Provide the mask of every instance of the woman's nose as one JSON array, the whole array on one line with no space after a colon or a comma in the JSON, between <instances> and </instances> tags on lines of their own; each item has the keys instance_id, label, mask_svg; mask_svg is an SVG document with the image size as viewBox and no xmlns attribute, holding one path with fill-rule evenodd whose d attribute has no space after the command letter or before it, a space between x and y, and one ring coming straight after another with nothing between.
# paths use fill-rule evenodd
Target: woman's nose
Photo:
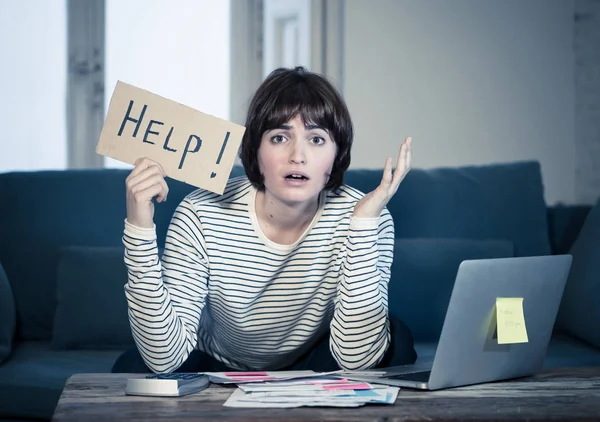
<instances>
[{"instance_id":1,"label":"woman's nose","mask_svg":"<svg viewBox=\"0 0 600 422\"><path fill-rule=\"evenodd\" d=\"M290 155L290 162L296 164L305 164L306 162L306 158L304 150L304 145L301 143L303 142L295 141L292 144L292 149Z\"/></svg>"}]
</instances>

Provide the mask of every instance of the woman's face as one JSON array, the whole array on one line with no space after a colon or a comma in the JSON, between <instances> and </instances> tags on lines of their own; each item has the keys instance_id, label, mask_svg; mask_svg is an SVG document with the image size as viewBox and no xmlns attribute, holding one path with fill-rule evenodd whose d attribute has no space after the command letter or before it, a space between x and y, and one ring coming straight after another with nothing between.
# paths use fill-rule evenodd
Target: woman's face
<instances>
[{"instance_id":1,"label":"woman's face","mask_svg":"<svg viewBox=\"0 0 600 422\"><path fill-rule=\"evenodd\" d=\"M337 150L337 146L326 129L310 124L305 124L299 115L279 128L266 131L263 135L258 152L258 162L260 171L264 178L265 189L277 199L289 205L306 204L316 200L328 181L331 173Z\"/></svg>"}]
</instances>

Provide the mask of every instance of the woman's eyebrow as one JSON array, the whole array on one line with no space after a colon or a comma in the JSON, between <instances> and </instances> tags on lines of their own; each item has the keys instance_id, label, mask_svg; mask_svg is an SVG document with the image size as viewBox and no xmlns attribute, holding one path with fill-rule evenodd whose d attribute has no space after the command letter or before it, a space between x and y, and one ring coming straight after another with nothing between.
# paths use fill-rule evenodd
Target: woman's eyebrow
<instances>
[{"instance_id":1,"label":"woman's eyebrow","mask_svg":"<svg viewBox=\"0 0 600 422\"><path fill-rule=\"evenodd\" d=\"M319 129L327 132L326 129L321 126L314 124L305 124L305 128L306 130L310 130Z\"/></svg>"},{"instance_id":2,"label":"woman's eyebrow","mask_svg":"<svg viewBox=\"0 0 600 422\"><path fill-rule=\"evenodd\" d=\"M281 124L280 126L271 128L267 130L268 132L276 130L283 130L290 131L294 129L295 128L291 125L287 124ZM326 132L328 132L325 128L316 124L305 124L305 130L322 130Z\"/></svg>"},{"instance_id":3,"label":"woman's eyebrow","mask_svg":"<svg viewBox=\"0 0 600 422\"><path fill-rule=\"evenodd\" d=\"M288 131L293 129L294 128L290 125L286 124L283 124L277 127L274 127L270 129L268 129L268 131L281 130L286 130Z\"/></svg>"}]
</instances>

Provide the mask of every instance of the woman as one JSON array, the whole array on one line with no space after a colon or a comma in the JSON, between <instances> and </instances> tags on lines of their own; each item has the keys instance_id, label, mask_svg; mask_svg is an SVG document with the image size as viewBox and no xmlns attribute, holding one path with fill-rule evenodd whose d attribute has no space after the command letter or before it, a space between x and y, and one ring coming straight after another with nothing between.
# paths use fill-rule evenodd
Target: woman
<instances>
[{"instance_id":1,"label":"woman","mask_svg":"<svg viewBox=\"0 0 600 422\"><path fill-rule=\"evenodd\" d=\"M148 159L138 160L127 180L127 215L123 239L129 279L125 287L131 327L137 348L122 355L113 367L113 372L145 372L310 369L319 371L369 368L380 365L413 363L416 357L410 332L400 321L394 321L391 331L387 308L387 287L393 255L394 223L385 207L411 166L410 137L402 143L395 172L390 157L386 160L381 184L367 195L343 184L343 176L349 165L353 133L352 122L344 101L325 78L300 68L274 70L259 87L250 104L240 155L247 177L231 178L222 196L199 189L186 197L176 209L169 227L162 261L158 255L153 217L154 204L167 200L168 188L161 165Z\"/></svg>"}]
</instances>

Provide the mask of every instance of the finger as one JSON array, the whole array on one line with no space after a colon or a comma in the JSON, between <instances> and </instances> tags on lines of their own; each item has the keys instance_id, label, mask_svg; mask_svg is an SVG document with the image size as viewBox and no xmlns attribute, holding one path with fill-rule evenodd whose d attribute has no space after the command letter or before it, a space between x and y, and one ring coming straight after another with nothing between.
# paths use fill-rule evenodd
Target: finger
<instances>
[{"instance_id":1,"label":"finger","mask_svg":"<svg viewBox=\"0 0 600 422\"><path fill-rule=\"evenodd\" d=\"M407 172L411 168L412 164L412 138L408 136L407 141L407 151L405 159L406 164L406 168Z\"/></svg>"},{"instance_id":2,"label":"finger","mask_svg":"<svg viewBox=\"0 0 600 422\"><path fill-rule=\"evenodd\" d=\"M147 175L142 174L139 178L135 180L135 183L132 183L130 189L134 193L143 190L152 185L157 184L162 184L160 185L166 184L163 177L160 173L151 174ZM144 175L146 177L140 177Z\"/></svg>"},{"instance_id":3,"label":"finger","mask_svg":"<svg viewBox=\"0 0 600 422\"><path fill-rule=\"evenodd\" d=\"M161 188L160 192L156 195L156 201L159 202L165 202L167 198L169 190L168 186L164 178L161 178L159 182Z\"/></svg>"},{"instance_id":4,"label":"finger","mask_svg":"<svg viewBox=\"0 0 600 422\"><path fill-rule=\"evenodd\" d=\"M407 137L402 144L399 152L398 157L397 165L398 167L404 162L406 155L407 150L410 148L410 137Z\"/></svg>"},{"instance_id":5,"label":"finger","mask_svg":"<svg viewBox=\"0 0 600 422\"><path fill-rule=\"evenodd\" d=\"M151 202L152 198L153 198L161 193L162 187L159 183L148 187L146 189L136 192L134 196L136 202L139 203L147 202Z\"/></svg>"},{"instance_id":6,"label":"finger","mask_svg":"<svg viewBox=\"0 0 600 422\"><path fill-rule=\"evenodd\" d=\"M149 167L154 164L154 162L146 157L139 157L134 163L134 168L131 173L135 175L148 168Z\"/></svg>"},{"instance_id":7,"label":"finger","mask_svg":"<svg viewBox=\"0 0 600 422\"><path fill-rule=\"evenodd\" d=\"M393 175L393 179L392 184L399 184L403 177L406 171L405 166L407 151L409 148L408 142L406 139L401 146L398 157L396 168Z\"/></svg>"},{"instance_id":8,"label":"finger","mask_svg":"<svg viewBox=\"0 0 600 422\"><path fill-rule=\"evenodd\" d=\"M137 193L145 190L152 186L156 185L160 186L164 190L166 183L160 174L155 175L139 180L139 182L131 186L130 190L134 197ZM151 199L150 197L145 199Z\"/></svg>"},{"instance_id":9,"label":"finger","mask_svg":"<svg viewBox=\"0 0 600 422\"><path fill-rule=\"evenodd\" d=\"M143 170L135 175L130 175L126 180L126 184L128 189L132 188L144 180L156 176L163 178L163 175L158 166L152 165Z\"/></svg>"},{"instance_id":10,"label":"finger","mask_svg":"<svg viewBox=\"0 0 600 422\"><path fill-rule=\"evenodd\" d=\"M134 168L130 174L131 178L136 176L145 170L153 166L155 166L160 170L162 174L166 177L166 173L160 164L155 161L150 159L146 157L142 157L137 159L134 164Z\"/></svg>"},{"instance_id":11,"label":"finger","mask_svg":"<svg viewBox=\"0 0 600 422\"><path fill-rule=\"evenodd\" d=\"M154 162L159 168L163 176L163 177L167 177L167 173L166 172L160 163L156 162Z\"/></svg>"},{"instance_id":12,"label":"finger","mask_svg":"<svg viewBox=\"0 0 600 422\"><path fill-rule=\"evenodd\" d=\"M163 189L161 191L158 195L157 198L157 202L165 202L167 199L169 190L168 186L164 178L161 181L161 185Z\"/></svg>"},{"instance_id":13,"label":"finger","mask_svg":"<svg viewBox=\"0 0 600 422\"><path fill-rule=\"evenodd\" d=\"M391 157L387 157L385 162L381 184L381 186L387 189L387 188L390 184L392 181L392 161Z\"/></svg>"}]
</instances>

